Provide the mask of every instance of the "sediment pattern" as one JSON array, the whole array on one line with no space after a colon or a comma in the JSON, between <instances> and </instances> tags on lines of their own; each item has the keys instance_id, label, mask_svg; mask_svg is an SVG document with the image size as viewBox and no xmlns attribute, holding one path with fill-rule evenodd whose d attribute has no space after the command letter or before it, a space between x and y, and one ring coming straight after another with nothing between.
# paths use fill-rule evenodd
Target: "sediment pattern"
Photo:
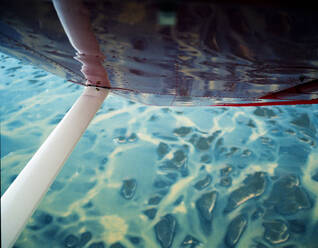
<instances>
[{"instance_id":1,"label":"sediment pattern","mask_svg":"<svg viewBox=\"0 0 318 248\"><path fill-rule=\"evenodd\" d=\"M317 144L318 106L281 106L256 108L170 108L145 106L110 95L92 122L59 175L16 243L15 247L63 247L200 247L314 247L318 242L317 234L318 156ZM1 130L1 194L5 191L39 146L81 93L82 88L1 54L0 58Z\"/></svg>"}]
</instances>

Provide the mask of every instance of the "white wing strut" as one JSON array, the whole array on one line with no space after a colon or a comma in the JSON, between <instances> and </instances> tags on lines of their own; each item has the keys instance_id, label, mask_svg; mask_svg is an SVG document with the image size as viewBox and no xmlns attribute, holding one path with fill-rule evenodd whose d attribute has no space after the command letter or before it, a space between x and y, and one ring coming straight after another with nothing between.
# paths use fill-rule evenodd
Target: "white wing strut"
<instances>
[{"instance_id":1,"label":"white wing strut","mask_svg":"<svg viewBox=\"0 0 318 248\"><path fill-rule=\"evenodd\" d=\"M108 90L104 89L97 90L95 87L87 87L82 94L69 111L49 136L25 167L11 185L1 198L1 248L11 247L14 243L23 229L27 221L35 210L38 204L47 191L80 138L97 111L100 107L108 93Z\"/></svg>"},{"instance_id":2,"label":"white wing strut","mask_svg":"<svg viewBox=\"0 0 318 248\"><path fill-rule=\"evenodd\" d=\"M39 149L1 198L1 248L7 248L12 246L40 201L45 194L88 125L91 120L108 94L108 90L104 89L97 90L95 87L88 87L85 91ZM85 7L80 1L74 0L53 0L54 7L70 42L77 52L77 59L82 62L82 72L89 84L95 84L101 86L109 86L107 74L102 64L105 57L100 51L99 45L90 25L89 13Z\"/></svg>"}]
</instances>

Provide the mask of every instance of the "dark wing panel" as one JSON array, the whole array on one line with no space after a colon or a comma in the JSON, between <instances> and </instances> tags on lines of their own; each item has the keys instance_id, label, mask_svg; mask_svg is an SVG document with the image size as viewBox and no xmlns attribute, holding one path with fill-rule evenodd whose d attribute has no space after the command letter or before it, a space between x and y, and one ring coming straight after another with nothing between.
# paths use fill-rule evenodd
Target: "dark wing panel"
<instances>
[{"instance_id":1,"label":"dark wing panel","mask_svg":"<svg viewBox=\"0 0 318 248\"><path fill-rule=\"evenodd\" d=\"M251 4L247 0L238 5L236 1L202 1L160 1L156 0L132 1L111 1L84 1L85 8L90 12L91 25L100 45L101 51L106 57L103 64L109 75L111 86L117 94L148 104L161 105L203 105L245 103L259 103L271 101L310 100L318 98L318 85L314 82L310 90L293 92L285 94L287 90L318 79L318 17L316 10L305 6L287 6L276 4ZM50 2L42 1L30 6L8 6L1 9L0 32L0 46L4 51L26 59L48 70L75 82L82 83L85 79L80 72L81 66L74 58L75 52L69 43ZM285 92L283 97L278 92Z\"/></svg>"}]
</instances>

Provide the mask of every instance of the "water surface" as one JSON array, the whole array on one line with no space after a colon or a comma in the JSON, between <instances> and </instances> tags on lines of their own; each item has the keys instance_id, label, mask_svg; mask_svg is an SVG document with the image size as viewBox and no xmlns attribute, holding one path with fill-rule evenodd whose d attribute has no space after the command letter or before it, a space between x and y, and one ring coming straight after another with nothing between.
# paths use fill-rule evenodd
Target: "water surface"
<instances>
[{"instance_id":1,"label":"water surface","mask_svg":"<svg viewBox=\"0 0 318 248\"><path fill-rule=\"evenodd\" d=\"M72 154L17 241L14 247L215 247L317 247L318 239L318 150L317 145L318 105L310 105L236 108L206 107L176 107L172 108L148 106L129 101L111 94L93 120ZM1 195L5 191L45 139L81 93L83 88L0 53L1 149Z\"/></svg>"}]
</instances>

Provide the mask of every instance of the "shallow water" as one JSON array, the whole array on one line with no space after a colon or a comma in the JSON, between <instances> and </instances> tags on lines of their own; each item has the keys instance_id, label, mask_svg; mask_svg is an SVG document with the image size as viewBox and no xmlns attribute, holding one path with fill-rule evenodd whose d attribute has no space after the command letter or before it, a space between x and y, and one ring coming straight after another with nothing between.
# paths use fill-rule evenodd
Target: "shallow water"
<instances>
[{"instance_id":1,"label":"shallow water","mask_svg":"<svg viewBox=\"0 0 318 248\"><path fill-rule=\"evenodd\" d=\"M318 150L317 145L318 105L234 108L204 107L169 108L146 106L110 95L90 125L54 183L16 242L14 247L214 247L318 247ZM1 145L1 195L5 191L82 91L81 87L69 83L48 73L4 55L0 53Z\"/></svg>"}]
</instances>

